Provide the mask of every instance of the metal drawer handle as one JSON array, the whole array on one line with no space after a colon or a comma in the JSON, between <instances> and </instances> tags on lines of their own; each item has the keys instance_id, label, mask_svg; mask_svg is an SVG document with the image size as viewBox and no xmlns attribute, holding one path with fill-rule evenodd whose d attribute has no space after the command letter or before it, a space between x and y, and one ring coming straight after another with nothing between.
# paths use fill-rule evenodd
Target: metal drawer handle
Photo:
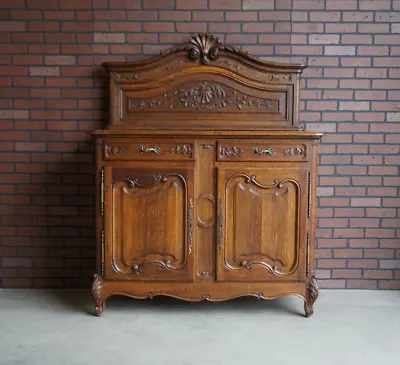
<instances>
[{"instance_id":1,"label":"metal drawer handle","mask_svg":"<svg viewBox=\"0 0 400 365\"><path fill-rule=\"evenodd\" d=\"M267 155L274 156L276 151L272 148L260 149L262 148L256 147L252 149L254 150L253 151L254 155L261 155L265 154Z\"/></svg>"},{"instance_id":2,"label":"metal drawer handle","mask_svg":"<svg viewBox=\"0 0 400 365\"><path fill-rule=\"evenodd\" d=\"M138 147L138 150L141 154L146 153L154 153L156 155L160 155L161 152L160 147L156 146L152 147L145 147L142 145Z\"/></svg>"}]
</instances>

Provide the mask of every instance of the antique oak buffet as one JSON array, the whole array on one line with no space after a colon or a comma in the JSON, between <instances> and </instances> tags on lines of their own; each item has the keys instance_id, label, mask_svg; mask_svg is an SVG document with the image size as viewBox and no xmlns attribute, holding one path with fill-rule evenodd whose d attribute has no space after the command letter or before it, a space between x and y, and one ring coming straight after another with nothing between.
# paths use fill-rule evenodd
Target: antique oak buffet
<instances>
[{"instance_id":1,"label":"antique oak buffet","mask_svg":"<svg viewBox=\"0 0 400 365\"><path fill-rule=\"evenodd\" d=\"M109 74L110 96L110 120L108 129L95 131L97 189L97 271L92 289L96 305L95 312L99 317L103 312L106 298L118 294L141 299L164 295L190 301L221 301L243 296L270 299L294 293L304 299L306 316L313 314L313 305L318 295L318 286L314 275L317 145L322 133L304 132L299 124L299 78L305 66L297 64L280 64L263 61L250 56L242 50L220 43L217 38L207 34L200 34L191 38L188 44L170 49L148 60L123 63L107 63L103 65Z\"/></svg>"}]
</instances>

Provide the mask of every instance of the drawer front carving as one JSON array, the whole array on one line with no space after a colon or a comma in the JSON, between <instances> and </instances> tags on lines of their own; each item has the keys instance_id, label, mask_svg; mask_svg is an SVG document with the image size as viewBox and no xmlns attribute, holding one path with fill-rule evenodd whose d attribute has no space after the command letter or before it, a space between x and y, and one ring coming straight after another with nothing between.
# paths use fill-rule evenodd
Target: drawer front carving
<instances>
[{"instance_id":1,"label":"drawer front carving","mask_svg":"<svg viewBox=\"0 0 400 365\"><path fill-rule=\"evenodd\" d=\"M254 162L261 161L308 161L308 142L304 142L271 140L265 139L266 140L232 141L218 141L217 158L218 161L250 161Z\"/></svg>"},{"instance_id":2,"label":"drawer front carving","mask_svg":"<svg viewBox=\"0 0 400 365\"><path fill-rule=\"evenodd\" d=\"M136 141L128 140L104 140L103 154L105 160L151 160L155 161L160 160L194 160L194 147L193 143L182 141L171 142L163 140L140 140Z\"/></svg>"},{"instance_id":3,"label":"drawer front carving","mask_svg":"<svg viewBox=\"0 0 400 365\"><path fill-rule=\"evenodd\" d=\"M240 148L233 146L234 147L229 147L221 146L220 149L220 155L222 156L231 157L233 156L238 157L242 155L243 154L243 150Z\"/></svg>"}]
</instances>

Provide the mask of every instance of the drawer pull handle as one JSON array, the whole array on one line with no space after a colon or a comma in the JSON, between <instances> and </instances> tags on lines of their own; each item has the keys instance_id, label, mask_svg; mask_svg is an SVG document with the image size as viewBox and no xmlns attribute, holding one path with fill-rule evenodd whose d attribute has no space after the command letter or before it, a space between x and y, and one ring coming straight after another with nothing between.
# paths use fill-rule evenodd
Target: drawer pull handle
<instances>
[{"instance_id":1,"label":"drawer pull handle","mask_svg":"<svg viewBox=\"0 0 400 365\"><path fill-rule=\"evenodd\" d=\"M156 146L152 147L145 147L142 145L138 147L138 150L141 154L146 153L154 153L156 155L160 155L161 152L160 147Z\"/></svg>"},{"instance_id":2,"label":"drawer pull handle","mask_svg":"<svg viewBox=\"0 0 400 365\"><path fill-rule=\"evenodd\" d=\"M254 150L253 151L254 155L267 155L274 156L276 151L272 148L260 149L262 148L256 147L252 149Z\"/></svg>"}]
</instances>

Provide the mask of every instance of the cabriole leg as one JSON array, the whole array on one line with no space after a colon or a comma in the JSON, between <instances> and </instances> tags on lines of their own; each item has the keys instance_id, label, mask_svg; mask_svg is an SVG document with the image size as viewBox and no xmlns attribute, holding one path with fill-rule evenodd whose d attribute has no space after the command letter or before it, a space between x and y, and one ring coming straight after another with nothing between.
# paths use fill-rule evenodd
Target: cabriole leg
<instances>
[{"instance_id":1,"label":"cabriole leg","mask_svg":"<svg viewBox=\"0 0 400 365\"><path fill-rule=\"evenodd\" d=\"M95 274L93 283L92 288L92 294L95 301L95 305L94 314L99 317L102 316L104 310L105 304L105 299L103 295L103 285L104 281L102 276Z\"/></svg>"},{"instance_id":2,"label":"cabriole leg","mask_svg":"<svg viewBox=\"0 0 400 365\"><path fill-rule=\"evenodd\" d=\"M304 305L305 315L307 318L311 316L312 315L314 311L313 307L315 302L317 299L319 294L319 290L317 282L315 276L312 276L308 282L306 299Z\"/></svg>"}]
</instances>

